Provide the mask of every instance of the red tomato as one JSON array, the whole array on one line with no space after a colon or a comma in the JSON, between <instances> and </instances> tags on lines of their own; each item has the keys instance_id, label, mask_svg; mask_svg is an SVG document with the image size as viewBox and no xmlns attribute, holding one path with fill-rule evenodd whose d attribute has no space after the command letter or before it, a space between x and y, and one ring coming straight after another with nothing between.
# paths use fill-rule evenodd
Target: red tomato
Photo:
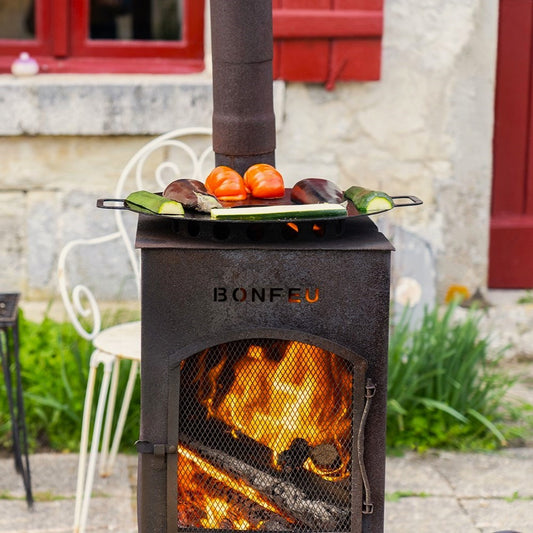
<instances>
[{"instance_id":1,"label":"red tomato","mask_svg":"<svg viewBox=\"0 0 533 533\"><path fill-rule=\"evenodd\" d=\"M283 179L280 173L272 166L268 164L261 163L251 166L244 175L244 181L246 185L251 192L252 196L259 198L270 199L283 197L285 193L285 188Z\"/></svg>"},{"instance_id":2,"label":"red tomato","mask_svg":"<svg viewBox=\"0 0 533 533\"><path fill-rule=\"evenodd\" d=\"M225 201L237 201L244 200L248 197L248 192L243 179L239 173L227 166L219 166L212 170L206 180L205 185L208 192L214 195L219 199Z\"/></svg>"}]
</instances>

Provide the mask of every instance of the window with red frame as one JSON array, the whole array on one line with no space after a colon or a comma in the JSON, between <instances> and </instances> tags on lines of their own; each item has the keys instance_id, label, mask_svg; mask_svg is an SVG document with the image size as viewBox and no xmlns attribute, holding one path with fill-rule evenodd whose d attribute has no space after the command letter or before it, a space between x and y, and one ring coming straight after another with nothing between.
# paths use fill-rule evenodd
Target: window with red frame
<instances>
[{"instance_id":1,"label":"window with red frame","mask_svg":"<svg viewBox=\"0 0 533 533\"><path fill-rule=\"evenodd\" d=\"M197 0L3 0L0 4L0 71L9 72L12 61L22 52L27 52L39 62L41 72L164 73L182 73L200 71L204 66L204 2Z\"/></svg>"}]
</instances>

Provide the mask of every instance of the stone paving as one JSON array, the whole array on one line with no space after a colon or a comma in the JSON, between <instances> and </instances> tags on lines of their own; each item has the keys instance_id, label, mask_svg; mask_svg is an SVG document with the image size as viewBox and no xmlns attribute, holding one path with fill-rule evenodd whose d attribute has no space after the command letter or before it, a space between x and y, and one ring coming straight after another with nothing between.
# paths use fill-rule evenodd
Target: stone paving
<instances>
[{"instance_id":1,"label":"stone paving","mask_svg":"<svg viewBox=\"0 0 533 533\"><path fill-rule=\"evenodd\" d=\"M74 511L78 454L52 454L37 454L30 456L30 465L35 503L31 510L27 509L21 477L16 474L12 460L7 458L0 459L0 533L66 533L72 531ZM136 533L136 468L137 462L135 456L121 455L117 459L116 467L112 475L106 478L96 477L91 505L88 531L97 532L111 531L123 533Z\"/></svg>"},{"instance_id":2,"label":"stone paving","mask_svg":"<svg viewBox=\"0 0 533 533\"><path fill-rule=\"evenodd\" d=\"M386 508L385 533L492 533L503 530L510 530L526 533L533 533L533 448L515 448L495 453L481 454L460 454L445 452L425 455L409 454L402 457L392 457L387 459ZM31 457L33 485L36 501L32 510L27 509L20 477L15 474L12 460L7 458L0 459L0 533L70 533L73 516L77 454L36 454ZM136 456L120 455L113 475L105 479L97 479L91 504L88 532L99 532L136 533Z\"/></svg>"}]
</instances>

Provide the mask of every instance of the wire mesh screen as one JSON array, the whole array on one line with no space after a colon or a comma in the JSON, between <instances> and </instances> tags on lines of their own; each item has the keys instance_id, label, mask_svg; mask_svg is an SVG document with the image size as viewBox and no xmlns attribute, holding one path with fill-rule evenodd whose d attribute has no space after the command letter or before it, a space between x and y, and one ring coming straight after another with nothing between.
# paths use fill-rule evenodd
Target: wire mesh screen
<instances>
[{"instance_id":1,"label":"wire mesh screen","mask_svg":"<svg viewBox=\"0 0 533 533\"><path fill-rule=\"evenodd\" d=\"M271 339L256 339L221 344L189 357L181 366L180 379L177 478L177 495L178 527L190 529L255 529L297 531L350 531L353 433L353 364L337 355L309 344Z\"/></svg>"}]
</instances>

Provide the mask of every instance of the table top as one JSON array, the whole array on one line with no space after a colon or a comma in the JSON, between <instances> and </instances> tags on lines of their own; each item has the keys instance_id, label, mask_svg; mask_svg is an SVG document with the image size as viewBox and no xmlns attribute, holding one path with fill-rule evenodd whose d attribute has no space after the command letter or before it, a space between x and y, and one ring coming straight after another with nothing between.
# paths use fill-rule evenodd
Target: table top
<instances>
[{"instance_id":1,"label":"table top","mask_svg":"<svg viewBox=\"0 0 533 533\"><path fill-rule=\"evenodd\" d=\"M7 327L15 325L17 318L18 304L20 296L20 293L0 293L0 327Z\"/></svg>"}]
</instances>

